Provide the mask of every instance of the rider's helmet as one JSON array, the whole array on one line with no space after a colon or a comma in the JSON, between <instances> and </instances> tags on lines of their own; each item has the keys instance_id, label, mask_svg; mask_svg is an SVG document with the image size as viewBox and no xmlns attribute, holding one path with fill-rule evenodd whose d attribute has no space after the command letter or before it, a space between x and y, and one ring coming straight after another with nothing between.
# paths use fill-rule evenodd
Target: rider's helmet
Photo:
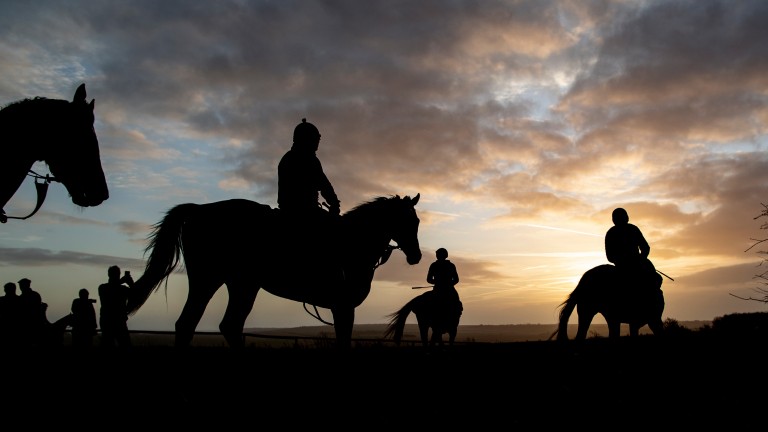
<instances>
[{"instance_id":1,"label":"rider's helmet","mask_svg":"<svg viewBox=\"0 0 768 432\"><path fill-rule=\"evenodd\" d=\"M448 251L444 248L438 248L436 252L436 257L439 259L447 259L448 255Z\"/></svg>"},{"instance_id":2,"label":"rider's helmet","mask_svg":"<svg viewBox=\"0 0 768 432\"><path fill-rule=\"evenodd\" d=\"M319 140L320 136L319 130L313 124L306 121L306 118L303 118L301 123L300 123L295 127L293 135L293 143L300 146L307 146L316 145Z\"/></svg>"},{"instance_id":3,"label":"rider's helmet","mask_svg":"<svg viewBox=\"0 0 768 432\"><path fill-rule=\"evenodd\" d=\"M629 217L627 211L623 208L615 208L612 213L612 220L615 225L623 225L629 223Z\"/></svg>"}]
</instances>

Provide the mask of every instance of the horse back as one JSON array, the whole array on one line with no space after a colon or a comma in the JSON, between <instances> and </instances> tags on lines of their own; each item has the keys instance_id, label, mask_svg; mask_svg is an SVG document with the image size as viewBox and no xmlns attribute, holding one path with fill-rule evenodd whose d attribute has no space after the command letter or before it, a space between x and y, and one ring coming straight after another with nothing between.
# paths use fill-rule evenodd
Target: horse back
<instances>
[{"instance_id":1,"label":"horse back","mask_svg":"<svg viewBox=\"0 0 768 432\"><path fill-rule=\"evenodd\" d=\"M275 295L292 300L305 302L324 307L328 306L343 280L340 261L335 268L329 269L330 256L320 243L296 237L289 228L291 222L282 216L280 210L257 202L245 199L232 199L189 207L182 232L183 253L188 276L195 279L258 286Z\"/></svg>"},{"instance_id":2,"label":"horse back","mask_svg":"<svg viewBox=\"0 0 768 432\"><path fill-rule=\"evenodd\" d=\"M621 275L614 265L604 264L588 270L583 276L573 293L571 294L579 305L579 308L602 314L609 320L615 320L625 323L635 323L646 322L649 318L649 312L658 310L660 315L663 310L664 301L662 292L652 292L646 289L633 286L629 281L623 280Z\"/></svg>"},{"instance_id":3,"label":"horse back","mask_svg":"<svg viewBox=\"0 0 768 432\"><path fill-rule=\"evenodd\" d=\"M204 204L198 204L188 210L184 222L182 233L182 241L186 261L195 260L198 255L206 260L221 261L229 261L241 255L253 257L252 251L256 250L258 255L259 245L265 243L264 236L270 232L262 228L271 225L272 221L276 219L275 212L270 206L246 199L232 199Z\"/></svg>"}]
</instances>

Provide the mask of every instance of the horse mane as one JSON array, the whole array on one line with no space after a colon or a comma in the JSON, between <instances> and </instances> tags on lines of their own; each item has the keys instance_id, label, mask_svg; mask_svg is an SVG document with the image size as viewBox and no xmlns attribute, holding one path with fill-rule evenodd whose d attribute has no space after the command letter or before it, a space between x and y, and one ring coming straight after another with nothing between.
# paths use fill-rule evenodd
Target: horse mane
<instances>
[{"instance_id":1,"label":"horse mane","mask_svg":"<svg viewBox=\"0 0 768 432\"><path fill-rule=\"evenodd\" d=\"M11 102L3 106L0 110L4 110L8 108L12 108L18 106L27 105L31 102L34 102L48 100L55 100L51 99L45 97L37 96L32 98L26 98L19 100Z\"/></svg>"},{"instance_id":2,"label":"horse mane","mask_svg":"<svg viewBox=\"0 0 768 432\"><path fill-rule=\"evenodd\" d=\"M9 103L0 108L0 115L5 124L13 124L17 125L30 123L28 111L33 109L38 110L49 110L58 105L63 103L68 104L68 101L59 99L52 99L38 96L33 98L27 98ZM33 117L36 118L43 114L36 112ZM52 112L49 114L53 115L56 114Z\"/></svg>"},{"instance_id":3,"label":"horse mane","mask_svg":"<svg viewBox=\"0 0 768 432\"><path fill-rule=\"evenodd\" d=\"M378 209L385 202L395 198L399 198L399 196L382 196L376 197L365 202L359 204L344 214L352 214L360 212L369 211L376 211L374 209Z\"/></svg>"},{"instance_id":4,"label":"horse mane","mask_svg":"<svg viewBox=\"0 0 768 432\"><path fill-rule=\"evenodd\" d=\"M359 204L344 214L345 217L356 220L362 217L366 217L370 214L375 215L380 219L385 212L381 211L387 208L393 200L400 201L403 199L398 195L391 195L387 196L380 196Z\"/></svg>"}]
</instances>

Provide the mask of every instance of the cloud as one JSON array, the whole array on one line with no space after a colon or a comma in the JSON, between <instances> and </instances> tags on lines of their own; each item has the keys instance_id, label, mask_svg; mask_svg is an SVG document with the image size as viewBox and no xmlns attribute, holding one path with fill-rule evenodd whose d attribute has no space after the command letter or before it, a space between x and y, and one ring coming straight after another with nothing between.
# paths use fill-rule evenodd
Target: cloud
<instances>
[{"instance_id":1,"label":"cloud","mask_svg":"<svg viewBox=\"0 0 768 432\"><path fill-rule=\"evenodd\" d=\"M46 267L73 264L96 266L106 268L111 265L116 265L127 268L143 268L144 264L142 260L111 256L91 254L74 251L56 251L40 248L0 248L0 267Z\"/></svg>"}]
</instances>

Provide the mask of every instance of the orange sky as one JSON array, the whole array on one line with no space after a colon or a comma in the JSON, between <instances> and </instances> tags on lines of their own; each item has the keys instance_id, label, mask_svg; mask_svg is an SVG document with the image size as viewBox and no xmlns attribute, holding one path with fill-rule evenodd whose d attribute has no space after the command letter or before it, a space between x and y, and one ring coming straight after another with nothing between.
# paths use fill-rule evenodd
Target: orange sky
<instances>
[{"instance_id":1,"label":"orange sky","mask_svg":"<svg viewBox=\"0 0 768 432\"><path fill-rule=\"evenodd\" d=\"M376 273L373 292L356 313L358 323L379 323L418 293L436 249L445 246L459 269L464 324L554 323L557 307L588 268L606 262L602 241L614 207L624 206L650 242L655 266L676 280L664 282L668 318L705 321L728 313L765 311L765 303L736 299L756 295L761 256L747 248L768 234L760 229L765 194L768 57L768 4L760 1L578 1L471 2L311 1L258 2L41 2L5 4L0 19L0 100L4 103L35 96L69 99L83 81L96 104L96 128L112 197L99 208L79 209L70 203L62 186L53 184L44 208L32 219L0 225L0 281L29 278L48 304L50 320L65 314L82 286L94 293L113 263L139 276L143 270L146 235L167 209L179 203L245 198L276 206L277 161L290 146L291 129L304 117L319 127L323 137L318 155L346 210L377 196L422 194L418 207L424 260L409 267L399 251ZM172 329L186 295L186 277L179 273L130 320L133 329ZM318 325L298 304L261 292L247 323L248 328ZM7 214L24 214L35 205L32 181L28 181L5 208ZM216 330L227 297L222 290L210 305L199 330Z\"/></svg>"}]
</instances>

